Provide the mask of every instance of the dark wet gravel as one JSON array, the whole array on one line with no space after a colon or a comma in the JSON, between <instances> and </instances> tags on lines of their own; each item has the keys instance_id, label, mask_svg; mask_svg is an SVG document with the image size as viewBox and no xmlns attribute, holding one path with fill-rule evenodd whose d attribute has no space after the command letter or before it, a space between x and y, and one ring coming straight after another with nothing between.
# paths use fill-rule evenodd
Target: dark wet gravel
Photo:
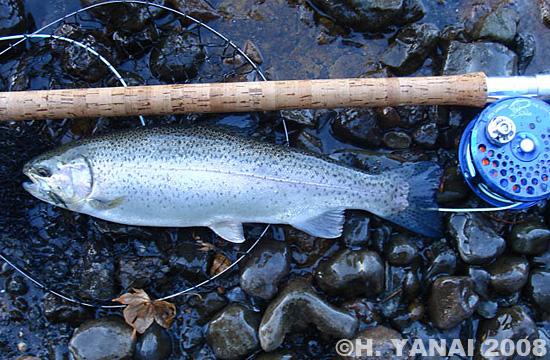
<instances>
[{"instance_id":1,"label":"dark wet gravel","mask_svg":"<svg viewBox=\"0 0 550 360\"><path fill-rule=\"evenodd\" d=\"M173 299L179 311L170 330L155 326L133 339L120 311L81 307L48 293L2 262L0 270L0 358L12 359L146 359L335 359L335 342L342 337L372 339L382 359L397 359L390 339L475 339L476 359L483 359L480 352L490 339L546 339L550 347L550 250L550 208L543 202L529 209L488 214L457 214L445 217L446 235L437 241L408 233L366 213L348 210L342 238L334 240L317 239L288 227L271 227L260 245L233 271L192 294ZM491 75L531 74L550 71L549 8L547 1L473 1L383 0L376 2L322 0L274 2L177 0L162 3L181 9L206 21L243 48L248 41L249 54L274 79L365 76L430 75L483 71ZM99 221L38 202L21 189L23 163L46 149L93 133L138 126L137 118L119 119L90 119L0 124L0 251L47 286L84 301L107 303L133 286L143 288L156 298L177 292L208 278L217 271L214 258L238 259L261 233L263 225L246 225L247 242L239 246L221 241L206 229L164 229L128 227ZM457 146L461 133L479 109L423 106L415 107L284 112L218 116L169 116L146 120L148 124L201 124L221 126L264 141L285 142L280 116L286 117L291 145L332 156L348 164L377 173L397 166L402 161L431 160L444 168L444 181L436 199L446 207L486 206L470 192L457 170ZM88 18L70 18L54 32L94 47L118 68L131 84L193 81L250 80L258 77L243 59L188 22L173 18L164 11L146 11L138 6L117 5L93 12ZM7 90L118 85L117 81L90 53L63 43L37 41L0 59L0 89ZM0 35L25 33L82 5L77 1L58 1L54 7L37 0L26 1L0 0ZM215 246L206 250L198 240Z\"/></svg>"}]
</instances>

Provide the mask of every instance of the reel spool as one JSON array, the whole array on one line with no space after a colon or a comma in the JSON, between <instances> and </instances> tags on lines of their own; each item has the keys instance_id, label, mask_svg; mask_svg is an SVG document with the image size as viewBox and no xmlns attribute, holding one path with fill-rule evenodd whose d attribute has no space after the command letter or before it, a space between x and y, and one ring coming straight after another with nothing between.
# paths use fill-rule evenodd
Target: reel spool
<instances>
[{"instance_id":1,"label":"reel spool","mask_svg":"<svg viewBox=\"0 0 550 360\"><path fill-rule=\"evenodd\" d=\"M520 209L529 207L550 196L550 145L550 105L539 99L527 97L510 97L499 101L489 106L476 117L467 127L461 139L459 147L459 161L461 170L467 183L478 196L492 205L509 209Z\"/></svg>"}]
</instances>

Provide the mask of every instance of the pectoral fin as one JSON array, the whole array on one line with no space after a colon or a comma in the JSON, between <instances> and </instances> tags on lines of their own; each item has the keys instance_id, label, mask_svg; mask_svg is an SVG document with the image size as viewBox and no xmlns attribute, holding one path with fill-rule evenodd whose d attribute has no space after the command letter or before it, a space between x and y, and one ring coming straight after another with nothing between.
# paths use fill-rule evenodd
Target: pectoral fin
<instances>
[{"instance_id":1,"label":"pectoral fin","mask_svg":"<svg viewBox=\"0 0 550 360\"><path fill-rule=\"evenodd\" d=\"M236 243L241 243L245 241L242 224L240 222L224 221L220 221L222 222L217 222L209 225L209 228L222 238L228 241Z\"/></svg>"},{"instance_id":2,"label":"pectoral fin","mask_svg":"<svg viewBox=\"0 0 550 360\"><path fill-rule=\"evenodd\" d=\"M89 205L93 208L97 210L106 210L114 208L119 205L124 201L126 197L122 197L109 201L94 199L88 200Z\"/></svg>"},{"instance_id":3,"label":"pectoral fin","mask_svg":"<svg viewBox=\"0 0 550 360\"><path fill-rule=\"evenodd\" d=\"M338 209L340 210L330 210L319 215L300 222L295 222L290 225L313 236L325 238L336 238L341 236L345 218L344 215L344 210Z\"/></svg>"}]
</instances>

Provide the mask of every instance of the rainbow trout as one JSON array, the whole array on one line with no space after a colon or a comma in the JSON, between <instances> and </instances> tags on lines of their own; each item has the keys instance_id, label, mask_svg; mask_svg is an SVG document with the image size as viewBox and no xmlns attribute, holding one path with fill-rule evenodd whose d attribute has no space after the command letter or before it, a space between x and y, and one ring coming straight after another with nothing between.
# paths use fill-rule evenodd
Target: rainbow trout
<instances>
[{"instance_id":1,"label":"rainbow trout","mask_svg":"<svg viewBox=\"0 0 550 360\"><path fill-rule=\"evenodd\" d=\"M31 181L23 184L25 189L40 200L77 212L118 223L141 226L175 227L207 226L224 239L238 243L244 241L242 223L288 224L311 235L326 238L336 238L342 234L345 208L365 210L420 234L438 238L442 234L438 212L425 209L434 208L433 195L439 181L437 166L426 162L413 164L375 175L342 165L327 158L290 148L256 141L206 128L149 127L80 140L43 154L26 164L23 171Z\"/></svg>"}]
</instances>

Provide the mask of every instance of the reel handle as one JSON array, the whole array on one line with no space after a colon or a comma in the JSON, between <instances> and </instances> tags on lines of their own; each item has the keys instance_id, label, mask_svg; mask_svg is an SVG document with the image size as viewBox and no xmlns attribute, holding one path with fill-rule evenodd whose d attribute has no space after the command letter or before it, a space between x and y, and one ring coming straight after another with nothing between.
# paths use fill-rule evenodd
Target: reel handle
<instances>
[{"instance_id":1,"label":"reel handle","mask_svg":"<svg viewBox=\"0 0 550 360\"><path fill-rule=\"evenodd\" d=\"M82 117L105 117L194 113L212 113L281 110L288 109L310 109L352 107L367 107L417 105L446 105L483 106L487 101L487 78L482 72L461 75L430 77L359 78L351 79L299 80L220 83L160 85L121 87L0 92L0 121L77 118Z\"/></svg>"}]
</instances>

